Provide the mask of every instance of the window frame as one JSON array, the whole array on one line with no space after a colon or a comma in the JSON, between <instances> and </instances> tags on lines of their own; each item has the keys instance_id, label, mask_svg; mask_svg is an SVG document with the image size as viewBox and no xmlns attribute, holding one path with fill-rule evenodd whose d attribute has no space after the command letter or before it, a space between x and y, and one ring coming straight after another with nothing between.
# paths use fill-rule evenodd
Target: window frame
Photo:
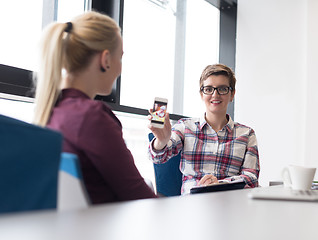
<instances>
[{"instance_id":1,"label":"window frame","mask_svg":"<svg viewBox=\"0 0 318 240\"><path fill-rule=\"evenodd\" d=\"M219 62L225 64L230 67L235 71L236 32L237 4L237 0L205 0L220 10L220 25L219 58ZM33 102L34 100L34 90L32 76L32 71L0 64L0 76L6 76L0 78L0 98L26 101ZM120 75L113 87L112 93L108 96L97 96L96 99L104 101L115 111L140 115L148 115L148 110L134 107L126 106L120 104L120 94L121 82ZM91 8L97 11L102 12L110 16L116 20L124 32L123 26L124 0L110 0L106 1L102 0L88 0L91 4ZM42 25L44 26L51 21L56 20L57 14L57 0L43 0L43 9L48 9L50 13L43 17ZM234 103L230 103L228 109L228 113L234 120ZM186 116L175 114L170 114L170 118L174 121ZM181 76L175 76L179 82L183 75L182 73ZM174 93L176 94L180 94L180 90Z\"/></svg>"}]
</instances>

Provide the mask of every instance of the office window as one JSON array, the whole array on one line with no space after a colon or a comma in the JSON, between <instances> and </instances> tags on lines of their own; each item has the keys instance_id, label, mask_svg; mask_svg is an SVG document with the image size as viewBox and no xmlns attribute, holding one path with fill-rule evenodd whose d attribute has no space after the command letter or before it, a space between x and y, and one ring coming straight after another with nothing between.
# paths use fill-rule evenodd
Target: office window
<instances>
[{"instance_id":1,"label":"office window","mask_svg":"<svg viewBox=\"0 0 318 240\"><path fill-rule=\"evenodd\" d=\"M220 11L215 7L206 1L204 0L187 0L187 13L186 36L185 61L184 74L184 83L183 108L182 115L189 116L200 117L205 110L205 107L201 99L199 92L199 81L201 73L206 66L211 64L218 63L219 59L219 40L220 36L219 32L220 20Z\"/></svg>"},{"instance_id":2,"label":"office window","mask_svg":"<svg viewBox=\"0 0 318 240\"><path fill-rule=\"evenodd\" d=\"M31 123L33 118L34 104L29 102L12 100L4 99L2 99L0 94L0 114L14 118L30 123Z\"/></svg>"},{"instance_id":3,"label":"office window","mask_svg":"<svg viewBox=\"0 0 318 240\"><path fill-rule=\"evenodd\" d=\"M175 32L175 23L176 19L174 15L175 3L168 6L158 5L152 1L146 0L137 0L133 1L124 1L123 32L123 43L124 47L123 64L121 79L121 83L120 104L123 105L146 109L151 108L155 96L169 99L168 109L172 106L173 100L173 84L174 62Z\"/></svg>"},{"instance_id":4,"label":"office window","mask_svg":"<svg viewBox=\"0 0 318 240\"><path fill-rule=\"evenodd\" d=\"M30 97L32 95L31 76L32 71L37 71L38 67L38 57L39 43L43 27L54 21L65 22L69 21L75 16L83 12L87 9L90 9L89 0L35 0L31 1L19 0L14 1L2 1L0 11L0 27L2 34L0 40L0 60L1 68L0 74L3 74L0 79L0 97L17 99L21 100L20 97L27 97L32 101ZM19 97L9 96L11 93L18 95Z\"/></svg>"},{"instance_id":5,"label":"office window","mask_svg":"<svg viewBox=\"0 0 318 240\"><path fill-rule=\"evenodd\" d=\"M120 105L130 106L145 109L150 109L154 96L169 98L168 111L175 114L190 116L195 116L201 113L197 105L202 105L199 93L198 80L203 69L206 65L218 62L219 34L219 10L205 0L168 0L164 1L154 0L137 0L133 1L124 1L123 30L123 42L124 46L123 67L121 78Z\"/></svg>"},{"instance_id":6,"label":"office window","mask_svg":"<svg viewBox=\"0 0 318 240\"><path fill-rule=\"evenodd\" d=\"M57 15L57 21L60 22L67 22L71 20L74 17L82 13L86 10L90 9L89 1L87 0L60 0L58 1L57 10L58 8Z\"/></svg>"},{"instance_id":7,"label":"office window","mask_svg":"<svg viewBox=\"0 0 318 240\"><path fill-rule=\"evenodd\" d=\"M0 46L0 64L8 65L31 70L36 70L36 63L35 52L37 52L37 46L39 37L40 37L42 25L42 4L43 0L35 0L31 1L19 0L13 1L2 1L0 9L0 27L1 31Z\"/></svg>"},{"instance_id":8,"label":"office window","mask_svg":"<svg viewBox=\"0 0 318 240\"><path fill-rule=\"evenodd\" d=\"M155 186L155 180L153 164L149 159L148 154L148 147L149 143L148 138L148 134L150 131L147 127L149 122L146 116L142 116L134 114L130 114L119 112L115 112L116 116L118 117L122 124L123 128L123 137L128 148L131 152L133 156L135 164L143 178L146 178L152 181Z\"/></svg>"},{"instance_id":9,"label":"office window","mask_svg":"<svg viewBox=\"0 0 318 240\"><path fill-rule=\"evenodd\" d=\"M31 1L19 0L14 1L2 1L0 11L0 28L2 32L0 40L0 64L28 70L32 71L36 71L38 67L37 61L38 45L43 27L53 21L65 22L69 21L75 16L90 8L87 0L35 0ZM33 115L33 106L31 98L22 96L13 96L0 89L0 114L2 114L23 120L27 122L31 122ZM2 88L4 86L12 89L15 84L8 82L7 78L10 79L10 76L1 76ZM26 79L21 79L21 85L25 84ZM26 74L26 78L31 78L31 74ZM19 77L24 75L19 74Z\"/></svg>"},{"instance_id":10,"label":"office window","mask_svg":"<svg viewBox=\"0 0 318 240\"><path fill-rule=\"evenodd\" d=\"M0 9L0 27L1 31L0 46L0 64L12 66L33 71L36 71L38 67L37 61L38 51L38 45L42 30L42 27L55 20L62 21L68 21L74 16L79 14L84 11L86 0L61 0L57 1L53 0L33 0L31 1L19 0L13 1L2 1ZM52 18L48 20L46 16L52 16Z\"/></svg>"}]
</instances>

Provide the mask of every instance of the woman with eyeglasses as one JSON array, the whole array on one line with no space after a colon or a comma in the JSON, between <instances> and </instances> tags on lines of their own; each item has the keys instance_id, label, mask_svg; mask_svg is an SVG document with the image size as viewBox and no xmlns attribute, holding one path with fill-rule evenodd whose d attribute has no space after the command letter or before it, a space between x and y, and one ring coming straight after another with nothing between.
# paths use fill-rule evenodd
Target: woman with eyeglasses
<instances>
[{"instance_id":1,"label":"woman with eyeglasses","mask_svg":"<svg viewBox=\"0 0 318 240\"><path fill-rule=\"evenodd\" d=\"M164 163L174 156L181 152L181 158L180 169L183 175L183 181L181 193L186 194L190 193L190 189L195 186L208 185L215 183L221 180L229 182L241 179L246 183L246 187L257 187L259 174L259 157L256 137L253 129L244 125L234 122L227 113L228 104L234 100L236 79L232 70L228 67L222 64L215 64L213 65L208 65L203 71L200 78L200 92L201 98L205 105L206 110L200 119L194 118L188 118L180 119L172 128L169 119L169 114L167 114L164 129L156 128L151 125L149 127L155 137L149 144L149 155L154 163Z\"/></svg>"}]
</instances>

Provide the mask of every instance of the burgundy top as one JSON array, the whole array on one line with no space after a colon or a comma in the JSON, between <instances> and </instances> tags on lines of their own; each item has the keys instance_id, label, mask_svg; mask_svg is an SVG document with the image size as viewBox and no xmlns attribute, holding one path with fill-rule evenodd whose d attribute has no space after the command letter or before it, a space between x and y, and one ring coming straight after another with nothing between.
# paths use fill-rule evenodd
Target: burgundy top
<instances>
[{"instance_id":1,"label":"burgundy top","mask_svg":"<svg viewBox=\"0 0 318 240\"><path fill-rule=\"evenodd\" d=\"M144 181L136 167L132 156L130 152L127 148L122 136L122 126L120 122L107 105L103 102L90 99L87 95L80 91L75 89L63 89L59 100L54 108L50 119L47 126L62 133L64 137L63 148L64 152L74 153L79 157L84 181L92 203L94 204L148 198L155 198L156 196Z\"/></svg>"}]
</instances>

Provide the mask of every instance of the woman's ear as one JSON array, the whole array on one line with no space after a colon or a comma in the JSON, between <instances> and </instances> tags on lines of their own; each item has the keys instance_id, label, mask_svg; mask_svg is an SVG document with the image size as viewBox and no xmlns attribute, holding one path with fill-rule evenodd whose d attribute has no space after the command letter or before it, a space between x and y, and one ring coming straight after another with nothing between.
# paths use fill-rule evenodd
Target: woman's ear
<instances>
[{"instance_id":1,"label":"woman's ear","mask_svg":"<svg viewBox=\"0 0 318 240\"><path fill-rule=\"evenodd\" d=\"M203 93L200 91L201 100L203 100Z\"/></svg>"},{"instance_id":2,"label":"woman's ear","mask_svg":"<svg viewBox=\"0 0 318 240\"><path fill-rule=\"evenodd\" d=\"M234 90L232 90L231 95L231 102L233 102L235 94L236 91Z\"/></svg>"},{"instance_id":3,"label":"woman's ear","mask_svg":"<svg viewBox=\"0 0 318 240\"><path fill-rule=\"evenodd\" d=\"M102 72L106 72L109 67L110 61L110 54L109 50L106 50L102 51L100 59L100 68Z\"/></svg>"}]
</instances>

